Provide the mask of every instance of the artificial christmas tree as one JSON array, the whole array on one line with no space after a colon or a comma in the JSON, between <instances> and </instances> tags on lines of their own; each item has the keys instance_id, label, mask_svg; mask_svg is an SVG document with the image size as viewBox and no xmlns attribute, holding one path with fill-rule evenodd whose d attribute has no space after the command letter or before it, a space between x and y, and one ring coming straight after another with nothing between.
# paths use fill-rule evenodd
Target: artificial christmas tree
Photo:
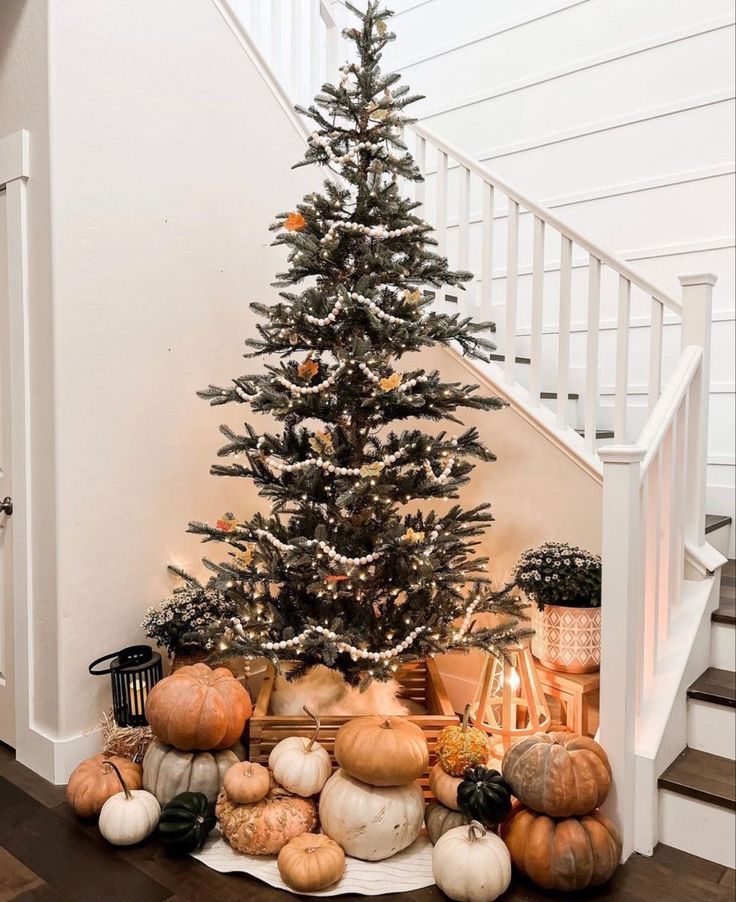
<instances>
[{"instance_id":1,"label":"artificial christmas tree","mask_svg":"<svg viewBox=\"0 0 736 902\"><path fill-rule=\"evenodd\" d=\"M251 305L265 319L246 356L280 355L283 362L200 393L213 404L243 403L284 423L281 434L260 434L249 424L242 434L220 427L228 441L218 454L242 459L211 468L214 475L252 478L271 505L270 514L240 519L228 513L214 526L195 521L189 530L228 547L225 561L204 561L214 573L212 585L238 603L238 615L219 624L222 654L293 661L292 678L321 663L340 672L351 685L390 679L400 665L474 647L496 654L519 641L520 601L505 588L494 592L485 573L486 559L476 555L477 539L491 520L488 503L466 510L455 503L439 514L426 502L455 498L474 467L469 459L494 460L474 429L430 435L417 428L387 431L392 422L412 419L447 420L463 425L454 413L461 407L491 411L502 406L500 399L478 395L476 386L442 382L438 371L395 370L393 361L438 343L455 343L464 353L482 359L495 346L480 335L492 326L431 311L422 286L461 286L470 274L450 271L446 260L432 251L431 227L414 214L417 205L400 194L400 181L422 179L401 138L406 106L416 99L394 74L380 74L381 51L394 37L386 24L391 13L372 1L364 14L350 7L360 22L343 33L357 48L356 62L344 65L338 85L326 84L309 110L299 110L316 123L302 164L318 164L330 171L322 194L309 194L295 211L278 215L275 244L288 247L289 270L279 275L280 303ZM501 614L494 624L474 629L474 614Z\"/></svg>"}]
</instances>

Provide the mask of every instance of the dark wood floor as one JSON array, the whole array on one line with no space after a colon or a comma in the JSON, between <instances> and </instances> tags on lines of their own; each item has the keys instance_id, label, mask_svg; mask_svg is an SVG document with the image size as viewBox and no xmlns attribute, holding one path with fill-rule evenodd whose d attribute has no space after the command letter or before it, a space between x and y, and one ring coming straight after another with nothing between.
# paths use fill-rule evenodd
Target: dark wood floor
<instances>
[{"instance_id":1,"label":"dark wood floor","mask_svg":"<svg viewBox=\"0 0 736 902\"><path fill-rule=\"evenodd\" d=\"M272 889L248 877L220 875L190 858L175 861L166 857L156 840L125 850L111 848L100 836L94 824L79 823L64 802L64 789L48 783L15 761L12 751L0 744L0 902L60 902L157 902L164 899L179 902L286 902L294 897ZM732 902L736 896L734 871L660 845L652 859L634 855L606 887L577 895L575 899L600 899L621 902ZM503 902L541 902L552 898L562 902L561 895L546 894L516 879ZM391 894L381 897L389 902L401 899L417 902L439 902L445 898L435 887L400 896ZM346 902L360 897L340 896Z\"/></svg>"}]
</instances>

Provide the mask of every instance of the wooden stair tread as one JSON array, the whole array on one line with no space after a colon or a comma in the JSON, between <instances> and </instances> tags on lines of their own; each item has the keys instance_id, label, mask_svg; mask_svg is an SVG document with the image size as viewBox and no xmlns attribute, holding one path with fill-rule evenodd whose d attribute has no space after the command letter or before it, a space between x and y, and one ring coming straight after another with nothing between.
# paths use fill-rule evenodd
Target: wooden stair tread
<instances>
[{"instance_id":1,"label":"wooden stair tread","mask_svg":"<svg viewBox=\"0 0 736 902\"><path fill-rule=\"evenodd\" d=\"M504 362L506 359L505 355L500 353L492 353L488 355L490 359L496 362ZM531 359L527 357L522 357L516 356L514 361L518 364L531 365Z\"/></svg>"},{"instance_id":2,"label":"wooden stair tread","mask_svg":"<svg viewBox=\"0 0 736 902\"><path fill-rule=\"evenodd\" d=\"M660 788L736 811L736 764L733 760L693 749L686 748L664 772L659 779L658 784Z\"/></svg>"},{"instance_id":3,"label":"wooden stair tread","mask_svg":"<svg viewBox=\"0 0 736 902\"><path fill-rule=\"evenodd\" d=\"M614 438L615 434L613 430L601 429L596 431L596 439L607 439ZM585 429L576 429L577 434L583 437L585 436Z\"/></svg>"},{"instance_id":4,"label":"wooden stair tread","mask_svg":"<svg viewBox=\"0 0 736 902\"><path fill-rule=\"evenodd\" d=\"M705 533L707 534L729 525L733 522L731 516L721 515L716 515L708 514L706 517Z\"/></svg>"},{"instance_id":5,"label":"wooden stair tread","mask_svg":"<svg viewBox=\"0 0 736 902\"><path fill-rule=\"evenodd\" d=\"M558 392L547 391L543 391L539 393L541 398L547 400L553 400L558 398ZM567 397L569 401L570 400L579 400L579 393L568 393Z\"/></svg>"},{"instance_id":6,"label":"wooden stair tread","mask_svg":"<svg viewBox=\"0 0 736 902\"><path fill-rule=\"evenodd\" d=\"M711 667L693 682L687 691L688 698L705 701L729 707L736 707L736 673Z\"/></svg>"}]
</instances>

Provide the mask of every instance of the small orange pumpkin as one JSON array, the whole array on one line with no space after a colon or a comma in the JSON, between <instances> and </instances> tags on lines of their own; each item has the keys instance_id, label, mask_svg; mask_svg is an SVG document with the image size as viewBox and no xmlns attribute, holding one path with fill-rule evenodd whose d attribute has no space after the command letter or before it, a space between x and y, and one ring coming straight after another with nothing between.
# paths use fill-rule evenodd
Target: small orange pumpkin
<instances>
[{"instance_id":1,"label":"small orange pumpkin","mask_svg":"<svg viewBox=\"0 0 736 902\"><path fill-rule=\"evenodd\" d=\"M259 801L267 795L272 785L271 775L268 769L260 764L247 761L232 765L225 773L223 784L225 792L231 801L242 804L251 804Z\"/></svg>"},{"instance_id":2,"label":"small orange pumpkin","mask_svg":"<svg viewBox=\"0 0 736 902\"><path fill-rule=\"evenodd\" d=\"M429 756L428 746L422 730L418 725L404 718L374 716L357 717L339 728L335 741L334 754L340 766L352 777L370 785L379 786L392 786L408 784L423 775L428 768Z\"/></svg>"},{"instance_id":3,"label":"small orange pumpkin","mask_svg":"<svg viewBox=\"0 0 736 902\"><path fill-rule=\"evenodd\" d=\"M305 833L297 836L289 841L280 851L278 857L278 867L280 875L286 884L297 892L314 892L331 886L341 878L345 869L345 853L337 843L324 834L313 834Z\"/></svg>"},{"instance_id":4,"label":"small orange pumpkin","mask_svg":"<svg viewBox=\"0 0 736 902\"><path fill-rule=\"evenodd\" d=\"M142 766L124 757L99 754L81 762L71 774L66 790L66 800L76 815L82 818L89 818L98 816L105 802L112 796L120 791L120 782L112 764L117 767L130 790L139 790L142 785Z\"/></svg>"},{"instance_id":5,"label":"small orange pumpkin","mask_svg":"<svg viewBox=\"0 0 736 902\"><path fill-rule=\"evenodd\" d=\"M231 801L223 789L219 794L215 811L222 835L235 850L252 855L270 855L278 853L295 836L313 831L317 824L317 811L315 803L310 799L292 796L280 787L273 787L265 798L253 804L240 805Z\"/></svg>"},{"instance_id":6,"label":"small orange pumpkin","mask_svg":"<svg viewBox=\"0 0 736 902\"><path fill-rule=\"evenodd\" d=\"M461 777L455 777L447 773L442 767L440 763L436 763L429 771L429 784L430 790L436 799L446 807L454 811L460 810L457 800L457 791L460 785L463 781Z\"/></svg>"},{"instance_id":7,"label":"small orange pumpkin","mask_svg":"<svg viewBox=\"0 0 736 902\"><path fill-rule=\"evenodd\" d=\"M553 732L535 734L512 745L505 755L502 764L503 776L520 802L535 811L554 817L568 817L586 814L604 802L610 790L612 778L610 765L604 749L592 739L575 733Z\"/></svg>"},{"instance_id":8,"label":"small orange pumpkin","mask_svg":"<svg viewBox=\"0 0 736 902\"><path fill-rule=\"evenodd\" d=\"M609 880L618 866L622 851L622 841L617 827L597 810L581 818L568 818L557 820L521 807L502 825L502 836L509 850L514 867L544 889L561 891L567 893L602 884Z\"/></svg>"},{"instance_id":9,"label":"small orange pumpkin","mask_svg":"<svg viewBox=\"0 0 736 902\"><path fill-rule=\"evenodd\" d=\"M436 745L437 756L444 770L449 774L456 777L462 777L468 768L486 764L490 753L490 745L486 732L476 727L469 727L469 720L471 705L467 705L465 709L461 724L445 727L439 734Z\"/></svg>"},{"instance_id":10,"label":"small orange pumpkin","mask_svg":"<svg viewBox=\"0 0 736 902\"><path fill-rule=\"evenodd\" d=\"M202 663L183 667L156 684L149 694L146 703L146 716L154 734L159 740L183 751L223 749L233 746L240 738L252 711L252 704L247 691L226 668L213 669Z\"/></svg>"}]
</instances>

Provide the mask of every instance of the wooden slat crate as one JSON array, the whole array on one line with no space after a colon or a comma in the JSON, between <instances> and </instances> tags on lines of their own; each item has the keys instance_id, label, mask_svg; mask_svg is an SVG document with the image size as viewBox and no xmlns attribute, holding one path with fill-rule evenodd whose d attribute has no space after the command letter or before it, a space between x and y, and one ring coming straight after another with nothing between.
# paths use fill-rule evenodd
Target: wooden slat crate
<instances>
[{"instance_id":1,"label":"wooden slat crate","mask_svg":"<svg viewBox=\"0 0 736 902\"><path fill-rule=\"evenodd\" d=\"M402 697L418 702L426 708L427 714L407 715L407 719L419 725L423 731L430 748L430 766L435 762L434 747L438 734L445 726L456 724L458 720L445 690L440 673L433 659L399 668L395 677L403 688ZM266 765L271 751L278 742L289 736L310 737L313 731L313 722L306 716L280 716L268 714L274 681L273 671L264 678L249 725L249 740L250 760ZM322 717L319 741L329 753L335 767L334 752L334 743L337 730L352 717L347 716ZM425 795L429 795L427 774L420 779Z\"/></svg>"}]
</instances>

